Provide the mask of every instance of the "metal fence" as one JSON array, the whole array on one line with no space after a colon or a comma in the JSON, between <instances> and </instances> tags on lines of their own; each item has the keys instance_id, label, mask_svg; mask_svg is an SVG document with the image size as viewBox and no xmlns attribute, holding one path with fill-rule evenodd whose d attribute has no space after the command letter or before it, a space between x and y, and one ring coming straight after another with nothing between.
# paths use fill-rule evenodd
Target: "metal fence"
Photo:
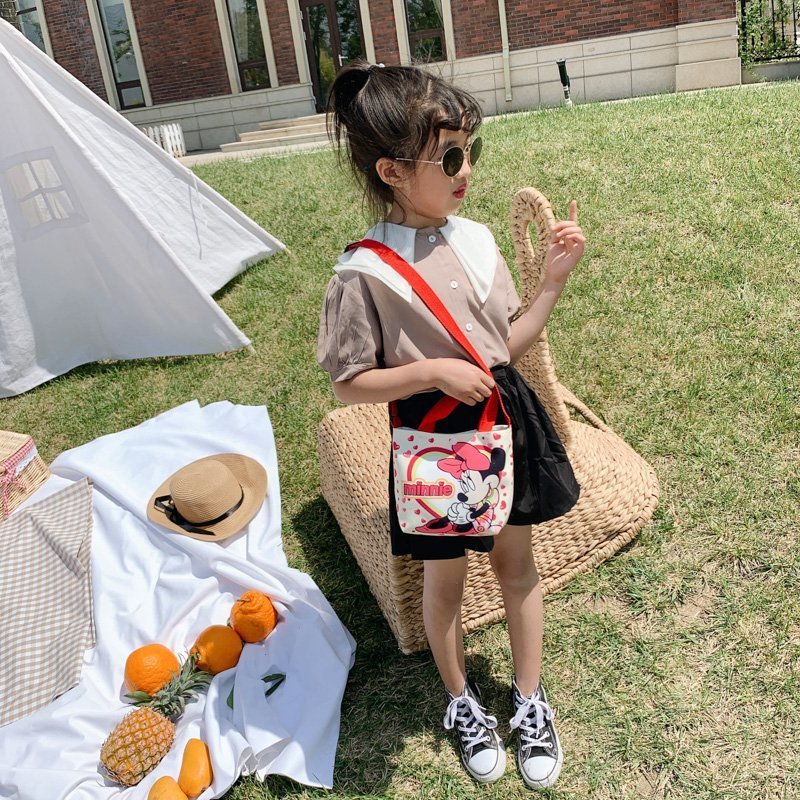
<instances>
[{"instance_id":1,"label":"metal fence","mask_svg":"<svg viewBox=\"0 0 800 800\"><path fill-rule=\"evenodd\" d=\"M739 16L740 52L743 62L759 62L795 58L800 58L800 0L740 0Z\"/></svg>"}]
</instances>

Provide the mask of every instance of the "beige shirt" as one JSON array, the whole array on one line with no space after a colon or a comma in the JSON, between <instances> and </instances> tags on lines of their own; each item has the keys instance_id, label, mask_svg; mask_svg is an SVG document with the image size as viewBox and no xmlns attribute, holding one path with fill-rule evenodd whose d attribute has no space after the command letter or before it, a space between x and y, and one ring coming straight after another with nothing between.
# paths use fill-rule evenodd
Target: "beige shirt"
<instances>
[{"instance_id":1,"label":"beige shirt","mask_svg":"<svg viewBox=\"0 0 800 800\"><path fill-rule=\"evenodd\" d=\"M363 371L377 367L394 367L429 358L470 358L415 294L405 297L385 281L374 275L351 269L344 262L329 283L321 312L317 351L318 361L334 381L346 380ZM463 220L487 240L490 247L470 248L468 239L447 239L440 228L424 228L413 232L400 226L381 224L370 232L374 238L382 238L392 247L393 235L382 236L375 231L390 229L407 243L406 259L413 247L413 266L443 302L489 368L508 364L510 360L507 344L511 320L520 308L520 301L511 275L487 228ZM487 293L482 301L475 288L485 278ZM460 244L461 259L467 262L467 270L449 241ZM495 263L487 264L486 259L491 257L493 248ZM475 252L483 263L475 263Z\"/></svg>"}]
</instances>

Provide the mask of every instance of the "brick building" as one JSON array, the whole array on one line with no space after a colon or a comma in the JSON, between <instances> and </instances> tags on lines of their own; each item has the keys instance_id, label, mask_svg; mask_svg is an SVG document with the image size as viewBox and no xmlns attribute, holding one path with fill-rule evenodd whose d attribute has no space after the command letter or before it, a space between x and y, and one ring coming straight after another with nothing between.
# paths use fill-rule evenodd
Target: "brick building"
<instances>
[{"instance_id":1,"label":"brick building","mask_svg":"<svg viewBox=\"0 0 800 800\"><path fill-rule=\"evenodd\" d=\"M387 0L0 0L5 6L16 7L18 27L67 70L138 125L176 120L182 124L189 149L210 149L258 127L258 122L313 114L319 107L339 65L357 56L388 64L425 60L476 95L487 114L557 104L562 96L555 59L566 58L572 86L572 98L578 102L741 83L735 0Z\"/></svg>"},{"instance_id":2,"label":"brick building","mask_svg":"<svg viewBox=\"0 0 800 800\"><path fill-rule=\"evenodd\" d=\"M18 28L19 24L17 16L17 10L15 0L0 0L0 18L10 22Z\"/></svg>"}]
</instances>

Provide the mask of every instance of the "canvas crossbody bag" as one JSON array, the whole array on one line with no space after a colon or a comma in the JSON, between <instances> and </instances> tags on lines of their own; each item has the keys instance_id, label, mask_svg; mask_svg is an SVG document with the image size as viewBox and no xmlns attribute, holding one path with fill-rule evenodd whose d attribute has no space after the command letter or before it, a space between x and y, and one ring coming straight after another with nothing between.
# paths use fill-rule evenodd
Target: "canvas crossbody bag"
<instances>
[{"instance_id":1,"label":"canvas crossbody bag","mask_svg":"<svg viewBox=\"0 0 800 800\"><path fill-rule=\"evenodd\" d=\"M436 424L449 416L461 401L446 395L431 407L417 428L392 427L392 455L395 497L399 524L403 532L410 534L460 536L486 536L498 534L508 520L513 496L513 455L511 423L496 385L484 405L477 429L454 433L436 433ZM393 250L377 240L365 239L346 248L365 247L370 249L405 279L425 305L478 366L491 377L491 371L436 294L412 266ZM499 409L506 424L496 424Z\"/></svg>"}]
</instances>

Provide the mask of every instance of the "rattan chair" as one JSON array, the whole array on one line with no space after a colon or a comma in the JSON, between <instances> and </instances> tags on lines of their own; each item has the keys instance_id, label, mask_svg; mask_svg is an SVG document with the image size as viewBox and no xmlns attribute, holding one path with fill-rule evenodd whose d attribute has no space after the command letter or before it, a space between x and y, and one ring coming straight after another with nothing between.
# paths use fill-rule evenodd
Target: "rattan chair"
<instances>
[{"instance_id":1,"label":"rattan chair","mask_svg":"<svg viewBox=\"0 0 800 800\"><path fill-rule=\"evenodd\" d=\"M545 593L563 587L573 576L589 570L629 542L648 521L658 502L658 483L654 472L642 458L557 380L545 332L517 365L545 407L565 445L581 488L580 500L565 516L533 527L533 549ZM322 493L331 508L350 547L404 654L427 648L422 616L422 563L390 554L387 488L390 440L386 405L352 405L328 412L318 430ZM522 307L529 305L542 274L549 230L555 221L548 199L530 187L519 191L512 202L511 224L521 282ZM501 593L486 555L470 553L462 616L464 632L504 618ZM532 223L538 234L538 246L534 251L529 232ZM586 422L571 419L570 408L579 413Z\"/></svg>"}]
</instances>

